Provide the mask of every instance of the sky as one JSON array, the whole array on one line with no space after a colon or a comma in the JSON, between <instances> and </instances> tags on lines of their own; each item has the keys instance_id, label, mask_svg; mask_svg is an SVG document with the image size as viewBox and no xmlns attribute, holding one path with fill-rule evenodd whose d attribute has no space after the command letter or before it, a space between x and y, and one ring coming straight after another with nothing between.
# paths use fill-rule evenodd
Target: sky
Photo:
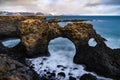
<instances>
[{"instance_id":1,"label":"sky","mask_svg":"<svg viewBox=\"0 0 120 80\"><path fill-rule=\"evenodd\" d=\"M41 12L46 14L61 15L120 15L120 0L0 0L0 11L18 12Z\"/></svg>"}]
</instances>

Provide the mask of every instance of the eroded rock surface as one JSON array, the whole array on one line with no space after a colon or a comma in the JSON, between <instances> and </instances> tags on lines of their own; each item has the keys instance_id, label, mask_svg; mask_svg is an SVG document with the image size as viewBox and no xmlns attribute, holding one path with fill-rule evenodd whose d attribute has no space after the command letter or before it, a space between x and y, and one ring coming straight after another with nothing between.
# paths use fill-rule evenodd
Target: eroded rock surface
<instances>
[{"instance_id":1,"label":"eroded rock surface","mask_svg":"<svg viewBox=\"0 0 120 80\"><path fill-rule=\"evenodd\" d=\"M105 45L102 45L98 44L94 47L93 47L86 45L79 47L79 49L77 51L75 56L74 57L74 62L78 64L82 64L85 65L87 70L91 71L95 71L97 74L106 76L107 77L115 78L116 79L120 79L120 53L118 52L114 52L116 51L111 49ZM119 50L120 52L120 49Z\"/></svg>"},{"instance_id":2,"label":"eroded rock surface","mask_svg":"<svg viewBox=\"0 0 120 80\"><path fill-rule=\"evenodd\" d=\"M44 21L43 21L36 19L28 19L26 20L21 22L19 28L22 42L26 48L28 52L27 52L29 56L37 55L38 54L48 56L50 55L48 51L48 45L50 40L56 37L60 36L61 33L59 29L59 25L55 23L51 23L49 24Z\"/></svg>"},{"instance_id":3,"label":"eroded rock surface","mask_svg":"<svg viewBox=\"0 0 120 80\"><path fill-rule=\"evenodd\" d=\"M82 22L77 22L75 23L71 23L67 25L62 29L62 33L63 37L67 37L69 39L75 44L76 48L78 48L83 45L87 45L90 38L94 38L98 44L100 44L104 43L105 39L101 37L101 36L97 34L95 30L94 30L92 25L88 23Z\"/></svg>"},{"instance_id":4,"label":"eroded rock surface","mask_svg":"<svg viewBox=\"0 0 120 80\"><path fill-rule=\"evenodd\" d=\"M43 16L35 16L37 17L31 16L0 16L0 39L2 39L10 37L11 38L12 37L16 37L14 38L19 37L19 31L18 30L19 22L27 19L32 19L30 18L34 19L38 19L42 20L40 19L44 20L46 18Z\"/></svg>"},{"instance_id":5,"label":"eroded rock surface","mask_svg":"<svg viewBox=\"0 0 120 80\"><path fill-rule=\"evenodd\" d=\"M48 47L47 47L50 40L54 39L54 38L57 38L57 37L64 37L70 39L75 44L75 47L76 47L76 55L74 56L74 62L78 64L83 64L86 65L88 70L94 71L97 72L97 73L108 77L107 77L120 78L120 66L118 62L120 61L118 60L117 61L115 60L116 58L115 57L111 56L111 54L114 54L114 51L106 46L106 44L104 43L104 41L107 41L98 34L96 33L96 31L93 29L92 25L88 23L84 23L84 22L76 22L76 23L71 23L65 26L64 28L60 28L58 24L55 23L46 23L46 22L42 22L38 20L35 20L33 22L29 23L29 20L28 21L27 20L26 21L24 21L21 23L20 30L22 29L23 31L20 31L21 33L25 31L25 33L23 34L22 39L24 39L24 40L22 40L23 41L23 43L26 46L26 48L29 48L28 51L33 52L33 53L30 54L35 55L34 52L38 52L39 54L44 54L45 56L47 54L49 55L49 53L48 53ZM91 38L94 38L97 43L97 46L94 47L91 47L88 45L88 42ZM30 24L30 26L33 26L30 29L28 28ZM35 36L31 37L30 35L32 35L33 34ZM27 38L26 36L29 35L30 37ZM34 33L35 30L38 30L38 32L37 31ZM27 30L25 30L24 28L27 28ZM28 33L27 33L27 30L28 30ZM33 31L33 32L30 32L30 31ZM26 37L26 39L23 38ZM22 28L23 26L24 28ZM27 35L25 35L27 33ZM35 39L34 37L36 37ZM31 44L33 42L33 44ZM26 44L28 44L27 46ZM33 40L30 40L33 39ZM118 54L118 53L115 53Z\"/></svg>"},{"instance_id":6,"label":"eroded rock surface","mask_svg":"<svg viewBox=\"0 0 120 80\"><path fill-rule=\"evenodd\" d=\"M31 71L29 67L27 67L21 63L17 61L12 59L5 54L0 54L0 80L38 80L38 79L35 74Z\"/></svg>"},{"instance_id":7,"label":"eroded rock surface","mask_svg":"<svg viewBox=\"0 0 120 80\"><path fill-rule=\"evenodd\" d=\"M79 80L98 80L96 77L91 74L84 74L84 76L83 74Z\"/></svg>"},{"instance_id":8,"label":"eroded rock surface","mask_svg":"<svg viewBox=\"0 0 120 80\"><path fill-rule=\"evenodd\" d=\"M0 18L0 35L12 35L12 32L19 35L18 36L21 38L21 43L24 47L26 53L23 53L29 57L34 57L34 56L38 57L38 55L41 56L48 56L50 55L48 51L48 45L50 41L51 40L58 37L64 37L70 39L75 45L76 49L76 53L74 57L74 63L79 64L83 64L85 65L87 70L94 71L99 74L102 75L109 77L115 78L116 79L120 79L120 49L113 50L106 46L105 42L104 44L105 39L98 34L96 32L91 24L83 22L80 22L70 23L63 28L60 27L57 23L53 22L52 22L49 23L45 21L45 18L41 17L26 17L28 18L20 17L10 17L7 21L7 18L1 17ZM98 44L94 47L89 46L88 43L88 41L92 38L94 38L97 43ZM16 49L16 50L19 49L19 45ZM12 21L11 23L9 22ZM4 27L5 26L7 27ZM10 29L7 29L8 28Z\"/></svg>"},{"instance_id":9,"label":"eroded rock surface","mask_svg":"<svg viewBox=\"0 0 120 80\"><path fill-rule=\"evenodd\" d=\"M98 44L100 44L104 43L105 38L100 37L100 35L96 34L96 33L91 24L80 22L75 23L71 23L64 27L65 28L58 27L60 26L56 23L47 23L43 21L32 19L28 19L26 20L21 22L19 29L21 34L22 42L26 47L29 54L31 55L35 55L35 53L38 53L42 55L43 54L49 55L48 51L48 47L49 41L55 38L60 37L64 37L70 39L75 45L78 50L79 46L88 44L89 39L91 38L95 38L96 42L98 42Z\"/></svg>"}]
</instances>

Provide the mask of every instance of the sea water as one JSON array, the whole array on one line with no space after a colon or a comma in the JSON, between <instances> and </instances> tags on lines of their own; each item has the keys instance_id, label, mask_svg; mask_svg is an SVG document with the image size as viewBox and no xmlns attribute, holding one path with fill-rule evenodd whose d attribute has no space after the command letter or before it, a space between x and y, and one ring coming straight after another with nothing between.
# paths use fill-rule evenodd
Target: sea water
<instances>
[{"instance_id":1,"label":"sea water","mask_svg":"<svg viewBox=\"0 0 120 80\"><path fill-rule=\"evenodd\" d=\"M68 80L68 77L71 76L76 77L78 80L83 74L88 73L90 73L94 75L100 80L111 80L108 78L102 77L98 75L97 75L93 72L89 72L84 70L84 65L80 65L76 64L73 63L73 58L75 54L76 51L75 46L70 40L66 38L59 37L50 41L48 46L49 50L49 51L51 55L50 57L40 57L32 59L25 59L29 62L30 62L29 66L33 66L35 71L41 76L43 76L45 74L44 70L46 70L52 72L54 71L56 74L60 72L64 72L66 74L66 78L64 78L64 80ZM60 16L60 19L70 20L73 19L80 19L87 20L87 22L92 24L94 29L96 30L96 32L106 39L107 39L106 43L109 47L114 48L120 48L120 16ZM18 43L16 42L16 41L12 43L12 42L5 41L2 43L6 46L12 47L10 46L13 45L13 46ZM71 22L61 22L58 24L62 27L63 27L69 23ZM89 45L94 46L95 46L96 43L91 39L89 42ZM53 18L52 16L48 16L47 19L49 19ZM19 38L17 41L20 42Z\"/></svg>"}]
</instances>

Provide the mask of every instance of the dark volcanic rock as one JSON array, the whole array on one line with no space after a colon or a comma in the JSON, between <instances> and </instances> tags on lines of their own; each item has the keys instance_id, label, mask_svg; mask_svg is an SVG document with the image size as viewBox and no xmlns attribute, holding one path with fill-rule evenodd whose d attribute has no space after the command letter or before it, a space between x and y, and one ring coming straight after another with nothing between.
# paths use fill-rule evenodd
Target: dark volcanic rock
<instances>
[{"instance_id":1,"label":"dark volcanic rock","mask_svg":"<svg viewBox=\"0 0 120 80\"><path fill-rule=\"evenodd\" d=\"M69 39L75 44L76 48L80 48L78 47L84 45L88 44L89 39L94 38L97 43L99 44L104 43L105 39L101 37L101 36L97 34L95 30L94 30L92 25L88 23L82 22L75 22L77 23L72 23L65 26L62 30L62 32L63 36L68 38Z\"/></svg>"},{"instance_id":2,"label":"dark volcanic rock","mask_svg":"<svg viewBox=\"0 0 120 80\"><path fill-rule=\"evenodd\" d=\"M47 22L36 19L28 19L26 20L21 22L19 26L20 33L22 41L22 43L26 48L28 52L27 53L33 57L33 55L37 55L39 52L39 55L49 55L48 48L49 41L53 39L62 36L60 37L65 37L69 39L75 44L77 50L79 47L79 46L88 44L89 39L91 38L95 38L96 42L98 42L98 44L104 43L104 41L105 39L101 37L101 36L96 33L91 24L80 22L74 23L69 24L63 28L60 28L58 24L56 23L47 23Z\"/></svg>"},{"instance_id":3,"label":"dark volcanic rock","mask_svg":"<svg viewBox=\"0 0 120 80\"><path fill-rule=\"evenodd\" d=\"M47 54L48 52L48 37L49 29L48 31L49 27L45 22L44 22L40 20L36 19L28 19L26 20L22 22L21 21L21 26L19 28L21 35L22 42L26 48L27 50L27 52L29 56L33 56L34 55L32 54L37 55L38 53L42 55L44 54Z\"/></svg>"},{"instance_id":4,"label":"dark volcanic rock","mask_svg":"<svg viewBox=\"0 0 120 80\"><path fill-rule=\"evenodd\" d=\"M17 38L15 37L20 37L19 33L18 28L20 22L27 19L32 19L30 18L34 19L38 19L42 20L40 19L44 20L46 18L43 16L0 16L0 39L9 38L13 37Z\"/></svg>"},{"instance_id":5,"label":"dark volcanic rock","mask_svg":"<svg viewBox=\"0 0 120 80\"><path fill-rule=\"evenodd\" d=\"M61 78L65 78L66 76L64 72L60 72L56 75Z\"/></svg>"},{"instance_id":6,"label":"dark volcanic rock","mask_svg":"<svg viewBox=\"0 0 120 80\"><path fill-rule=\"evenodd\" d=\"M10 57L12 57L12 59L16 60L22 63L25 63L25 57L28 55L25 54L26 50L25 48L21 43L21 42L16 46L12 48L10 48L4 47L2 43L0 41L0 54L6 54Z\"/></svg>"},{"instance_id":7,"label":"dark volcanic rock","mask_svg":"<svg viewBox=\"0 0 120 80\"><path fill-rule=\"evenodd\" d=\"M20 26L19 27L21 37L22 41L22 43L26 48L28 55L28 56L32 56L33 57L34 55L49 56L48 47L49 42L52 38L57 37L61 34L60 33L58 25L56 23L52 23L48 24L44 21L37 19L28 19L26 20L21 22Z\"/></svg>"},{"instance_id":8,"label":"dark volcanic rock","mask_svg":"<svg viewBox=\"0 0 120 80\"><path fill-rule=\"evenodd\" d=\"M105 75L103 76L119 79L120 77L120 63L119 65L120 61L120 55L119 55L120 53L116 53L116 51L114 54L114 50L113 50L109 48L105 45L100 45L96 44L98 45L94 47L89 47L91 46L85 45L78 48L80 49L78 49L76 54L74 58L74 62L78 64L82 64L86 65L86 69L92 71L94 71L100 75Z\"/></svg>"},{"instance_id":9,"label":"dark volcanic rock","mask_svg":"<svg viewBox=\"0 0 120 80\"><path fill-rule=\"evenodd\" d=\"M75 78L71 76L70 75L69 80L76 80L76 78Z\"/></svg>"},{"instance_id":10,"label":"dark volcanic rock","mask_svg":"<svg viewBox=\"0 0 120 80\"><path fill-rule=\"evenodd\" d=\"M64 72L57 73L59 74L57 75L61 76L66 77Z\"/></svg>"},{"instance_id":11,"label":"dark volcanic rock","mask_svg":"<svg viewBox=\"0 0 120 80\"><path fill-rule=\"evenodd\" d=\"M0 40L0 53L4 53L6 49L1 42Z\"/></svg>"},{"instance_id":12,"label":"dark volcanic rock","mask_svg":"<svg viewBox=\"0 0 120 80\"><path fill-rule=\"evenodd\" d=\"M98 80L96 77L91 74L85 74L81 76L79 80Z\"/></svg>"},{"instance_id":13,"label":"dark volcanic rock","mask_svg":"<svg viewBox=\"0 0 120 80\"><path fill-rule=\"evenodd\" d=\"M28 67L27 67L21 63L17 61L12 59L6 55L4 54L0 54L0 80L39 80L38 76Z\"/></svg>"},{"instance_id":14,"label":"dark volcanic rock","mask_svg":"<svg viewBox=\"0 0 120 80\"><path fill-rule=\"evenodd\" d=\"M120 49L115 49L113 50L106 46L105 42L104 44L105 39L98 34L96 32L91 24L83 22L79 22L71 23L67 25L63 28L59 27L59 25L58 24L54 22L49 22L51 23L46 22L45 17L39 16L26 16L28 17L22 16L0 16L0 39L7 36L12 37L19 37L21 38L21 42L19 46L15 47L9 51L17 54L18 54L17 51L23 54L22 55L22 56L27 57L38 57L38 55L41 56L48 56L50 55L48 51L48 45L50 41L51 40L58 37L64 37L70 39L75 45L76 49L76 53L74 57L74 63L79 64L83 64L85 65L87 70L93 71L101 75L103 75L107 77L111 77L116 79L120 79ZM88 42L92 37L97 43L98 44L94 47L89 46L88 43ZM8 53L9 50L6 50L6 49L2 47L2 51ZM19 58L22 59L22 58L23 57Z\"/></svg>"}]
</instances>

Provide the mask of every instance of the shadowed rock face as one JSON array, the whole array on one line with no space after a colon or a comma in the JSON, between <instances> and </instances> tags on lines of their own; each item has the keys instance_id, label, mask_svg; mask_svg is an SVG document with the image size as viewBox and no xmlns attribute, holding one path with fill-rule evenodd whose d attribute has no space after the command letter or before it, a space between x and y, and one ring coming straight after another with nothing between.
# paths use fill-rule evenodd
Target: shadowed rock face
<instances>
[{"instance_id":1,"label":"shadowed rock face","mask_svg":"<svg viewBox=\"0 0 120 80\"><path fill-rule=\"evenodd\" d=\"M35 80L33 79L38 80L37 75L36 77L34 72L33 74L33 70L32 72L29 67L27 67L21 63L17 61L12 59L5 54L0 54L0 80Z\"/></svg>"},{"instance_id":2,"label":"shadowed rock face","mask_svg":"<svg viewBox=\"0 0 120 80\"><path fill-rule=\"evenodd\" d=\"M50 55L48 51L48 45L50 41L51 40L58 37L64 37L70 39L75 45L76 49L76 53L74 57L74 63L78 64L82 64L86 65L86 69L92 71L94 71L99 74L102 75L109 77L115 78L116 79L120 79L120 49L113 50L106 46L105 42L104 44L105 39L103 38L98 34L96 32L93 28L91 24L83 22L79 22L71 23L67 25L63 28L60 27L57 23L53 22L49 23L45 21L45 17L4 17L0 17L0 36L3 35L8 35L6 36L12 35L10 36L16 35L20 37L21 39L21 43L22 45L25 49L27 57L38 57L38 55L41 56L48 56ZM97 43L98 44L94 47L89 46L88 43L88 41L92 38L94 38ZM12 48L16 50L15 53L19 47L18 45L17 48ZM10 22L11 20L11 24ZM5 26L7 27L4 27ZM10 29L7 29L8 28ZM13 34L14 33L16 34Z\"/></svg>"},{"instance_id":3,"label":"shadowed rock face","mask_svg":"<svg viewBox=\"0 0 120 80\"><path fill-rule=\"evenodd\" d=\"M84 74L84 76L83 74L79 80L98 80L96 77L91 74Z\"/></svg>"}]
</instances>

